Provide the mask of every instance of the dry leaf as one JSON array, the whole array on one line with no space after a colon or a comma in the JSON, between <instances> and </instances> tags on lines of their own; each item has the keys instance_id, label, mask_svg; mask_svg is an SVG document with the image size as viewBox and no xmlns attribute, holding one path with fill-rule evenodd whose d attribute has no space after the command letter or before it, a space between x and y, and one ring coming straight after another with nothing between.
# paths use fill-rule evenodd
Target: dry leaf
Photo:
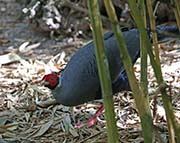
<instances>
[{"instance_id":1,"label":"dry leaf","mask_svg":"<svg viewBox=\"0 0 180 143\"><path fill-rule=\"evenodd\" d=\"M74 129L70 128L69 131L73 136L74 137L78 137L79 136L76 129Z\"/></svg>"},{"instance_id":2,"label":"dry leaf","mask_svg":"<svg viewBox=\"0 0 180 143\"><path fill-rule=\"evenodd\" d=\"M53 120L52 118L50 121L41 126L40 130L39 128L38 130L33 136L33 137L37 137L41 136L50 128L54 121Z\"/></svg>"},{"instance_id":3,"label":"dry leaf","mask_svg":"<svg viewBox=\"0 0 180 143\"><path fill-rule=\"evenodd\" d=\"M21 57L14 53L7 53L9 54L1 55L0 58L0 65L7 64L19 61L22 59Z\"/></svg>"},{"instance_id":4,"label":"dry leaf","mask_svg":"<svg viewBox=\"0 0 180 143\"><path fill-rule=\"evenodd\" d=\"M0 45L1 45L5 44L9 42L9 40L7 39L0 38Z\"/></svg>"}]
</instances>

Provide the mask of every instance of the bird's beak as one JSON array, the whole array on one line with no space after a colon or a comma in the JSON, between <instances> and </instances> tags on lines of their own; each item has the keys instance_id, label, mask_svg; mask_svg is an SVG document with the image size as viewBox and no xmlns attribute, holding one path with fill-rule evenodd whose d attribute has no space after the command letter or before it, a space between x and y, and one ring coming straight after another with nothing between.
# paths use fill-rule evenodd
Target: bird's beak
<instances>
[{"instance_id":1,"label":"bird's beak","mask_svg":"<svg viewBox=\"0 0 180 143\"><path fill-rule=\"evenodd\" d=\"M50 84L44 80L42 80L41 83L41 85L46 87L47 86Z\"/></svg>"}]
</instances>

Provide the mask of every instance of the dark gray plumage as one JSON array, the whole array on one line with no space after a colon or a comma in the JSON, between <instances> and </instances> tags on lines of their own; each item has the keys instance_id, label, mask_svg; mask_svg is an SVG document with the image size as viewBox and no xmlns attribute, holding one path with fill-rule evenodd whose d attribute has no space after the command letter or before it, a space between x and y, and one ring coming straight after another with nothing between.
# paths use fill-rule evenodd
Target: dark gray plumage
<instances>
[{"instance_id":1,"label":"dark gray plumage","mask_svg":"<svg viewBox=\"0 0 180 143\"><path fill-rule=\"evenodd\" d=\"M59 78L59 83L55 84L55 86L51 86L50 80L46 77L42 78L49 83L48 85L52 90L54 96L57 101L61 104L69 106L73 106L81 104L90 101L101 98L101 91L96 62L94 47L93 41L91 41L80 49L80 50L76 52L67 65L61 76ZM130 90L130 88L126 73L123 64L121 57L120 59L119 50L113 32L109 32L104 35L104 39L106 51L108 59L111 78L112 84L113 94L123 90ZM139 33L137 29L133 29L122 33L126 42L128 51L133 63L133 65L139 56L140 50L139 37ZM160 40L167 38L162 35L163 31L177 33L177 26L160 26L156 29ZM150 36L150 31L149 34Z\"/></svg>"},{"instance_id":2,"label":"dark gray plumage","mask_svg":"<svg viewBox=\"0 0 180 143\"><path fill-rule=\"evenodd\" d=\"M100 82L98 76L96 61L93 42L90 42L79 50L75 54L67 65L61 76L61 85L60 87L53 90L53 94L58 102L63 103L61 104L69 105L71 106L80 104L85 103L85 102L94 100L98 94L100 90ZM105 34L105 45L108 59L111 76L111 78L112 82L116 80L117 79L120 72L124 70L123 64L119 54L119 52L115 38L112 32L110 32ZM136 60L137 56L136 56L139 51L139 35L137 30L133 28L133 30L128 31L123 34L126 41L130 56L132 57L133 61ZM59 96L59 95L63 95L64 96ZM74 85L79 85L77 86Z\"/></svg>"}]
</instances>

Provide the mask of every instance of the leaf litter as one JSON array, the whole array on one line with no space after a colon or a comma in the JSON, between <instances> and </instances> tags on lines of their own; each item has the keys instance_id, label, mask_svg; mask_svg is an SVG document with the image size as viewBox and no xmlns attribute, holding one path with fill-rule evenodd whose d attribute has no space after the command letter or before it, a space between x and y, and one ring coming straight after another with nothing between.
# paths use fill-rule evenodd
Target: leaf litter
<instances>
[{"instance_id":1,"label":"leaf litter","mask_svg":"<svg viewBox=\"0 0 180 143\"><path fill-rule=\"evenodd\" d=\"M86 125L79 129L75 128L76 123L85 123L96 111L99 106L99 101L95 101L91 103L84 104L73 108L61 105L57 105L49 90L41 86L40 82L44 74L54 71L57 72L61 72L67 63L65 59L66 56L64 52L58 54L53 57L46 64L43 60L32 60L30 56L23 52L16 53L10 52L0 56L0 60L2 57L0 72L0 86L1 84L0 93L0 131L2 140L21 142L21 141L38 142L90 142L107 142L107 137L105 127L105 123L104 114L97 118L97 122L92 125ZM115 97L115 109L120 142L142 142L143 140L141 133L140 122L134 102L134 100L131 94L132 93L124 92ZM180 122L180 105L179 100L180 96L180 59L172 57L166 56L170 51L165 49L167 45L166 43L161 45L161 58L163 75L169 86L168 88L168 92L171 97L175 112L176 117ZM164 141L166 142L166 135L167 131L165 113L159 93L155 94L156 88L157 87L151 66L149 66L148 69L149 89L151 94L150 99L151 107L154 118L154 123L160 131ZM172 48L177 57L180 55L177 45ZM138 79L139 77L139 66L138 62L135 66L135 71ZM32 53L34 48L40 46L35 44L27 51ZM21 50L29 45L24 43L20 46ZM154 102L155 98L156 95L156 102ZM41 105L45 105L45 108Z\"/></svg>"},{"instance_id":2,"label":"leaf litter","mask_svg":"<svg viewBox=\"0 0 180 143\"><path fill-rule=\"evenodd\" d=\"M76 123L85 123L96 111L100 105L99 101L96 101L71 108L60 105L57 105L49 90L41 86L40 82L44 74L50 73L52 71L60 73L65 67L72 54L82 45L83 41L78 39L68 38L65 39L61 42L51 43L46 47L40 48L46 40L33 40L34 36L31 32L27 33L22 30L24 28L27 32L28 26L20 25L21 29L16 28L14 32L11 31L7 34L12 35L10 39L2 37L0 37L0 45L4 45L13 40L20 42L20 46L15 47L11 45L7 48L0 51L0 140L20 142L43 142L47 143L62 142L76 142L80 143L85 142L107 142L107 137L105 127L105 121L104 114L97 118L98 121L92 125L84 126L79 129L75 128ZM141 133L140 122L131 92L123 92L118 94L118 96L114 97L115 102L114 103L118 129L119 133L119 141L123 143L132 142L142 142L143 140ZM166 43L160 44L160 52L163 76L168 85L168 93L171 97L172 102L174 106L174 111L177 119L180 120L180 56L180 48L179 41L167 41ZM167 137L167 131L165 113L154 75L151 66L148 66L148 72L149 88L151 109L154 117L154 123L160 132L163 139L166 143ZM140 70L139 61L135 66L135 72L138 80L140 76ZM28 36L28 41L25 37L21 38L20 34ZM72 21L77 22L77 20Z\"/></svg>"}]
</instances>

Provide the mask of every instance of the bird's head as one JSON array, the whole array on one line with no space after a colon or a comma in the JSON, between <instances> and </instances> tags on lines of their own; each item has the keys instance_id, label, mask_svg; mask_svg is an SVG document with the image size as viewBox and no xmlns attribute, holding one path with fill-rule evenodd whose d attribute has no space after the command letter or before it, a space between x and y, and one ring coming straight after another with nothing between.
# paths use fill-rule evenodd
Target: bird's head
<instances>
[{"instance_id":1,"label":"bird's head","mask_svg":"<svg viewBox=\"0 0 180 143\"><path fill-rule=\"evenodd\" d=\"M42 83L41 81L42 85L45 85L43 86L47 87L52 90L54 89L61 84L60 81L61 80L59 75L55 73L51 73L51 74L44 75L43 79L42 77Z\"/></svg>"}]
</instances>

